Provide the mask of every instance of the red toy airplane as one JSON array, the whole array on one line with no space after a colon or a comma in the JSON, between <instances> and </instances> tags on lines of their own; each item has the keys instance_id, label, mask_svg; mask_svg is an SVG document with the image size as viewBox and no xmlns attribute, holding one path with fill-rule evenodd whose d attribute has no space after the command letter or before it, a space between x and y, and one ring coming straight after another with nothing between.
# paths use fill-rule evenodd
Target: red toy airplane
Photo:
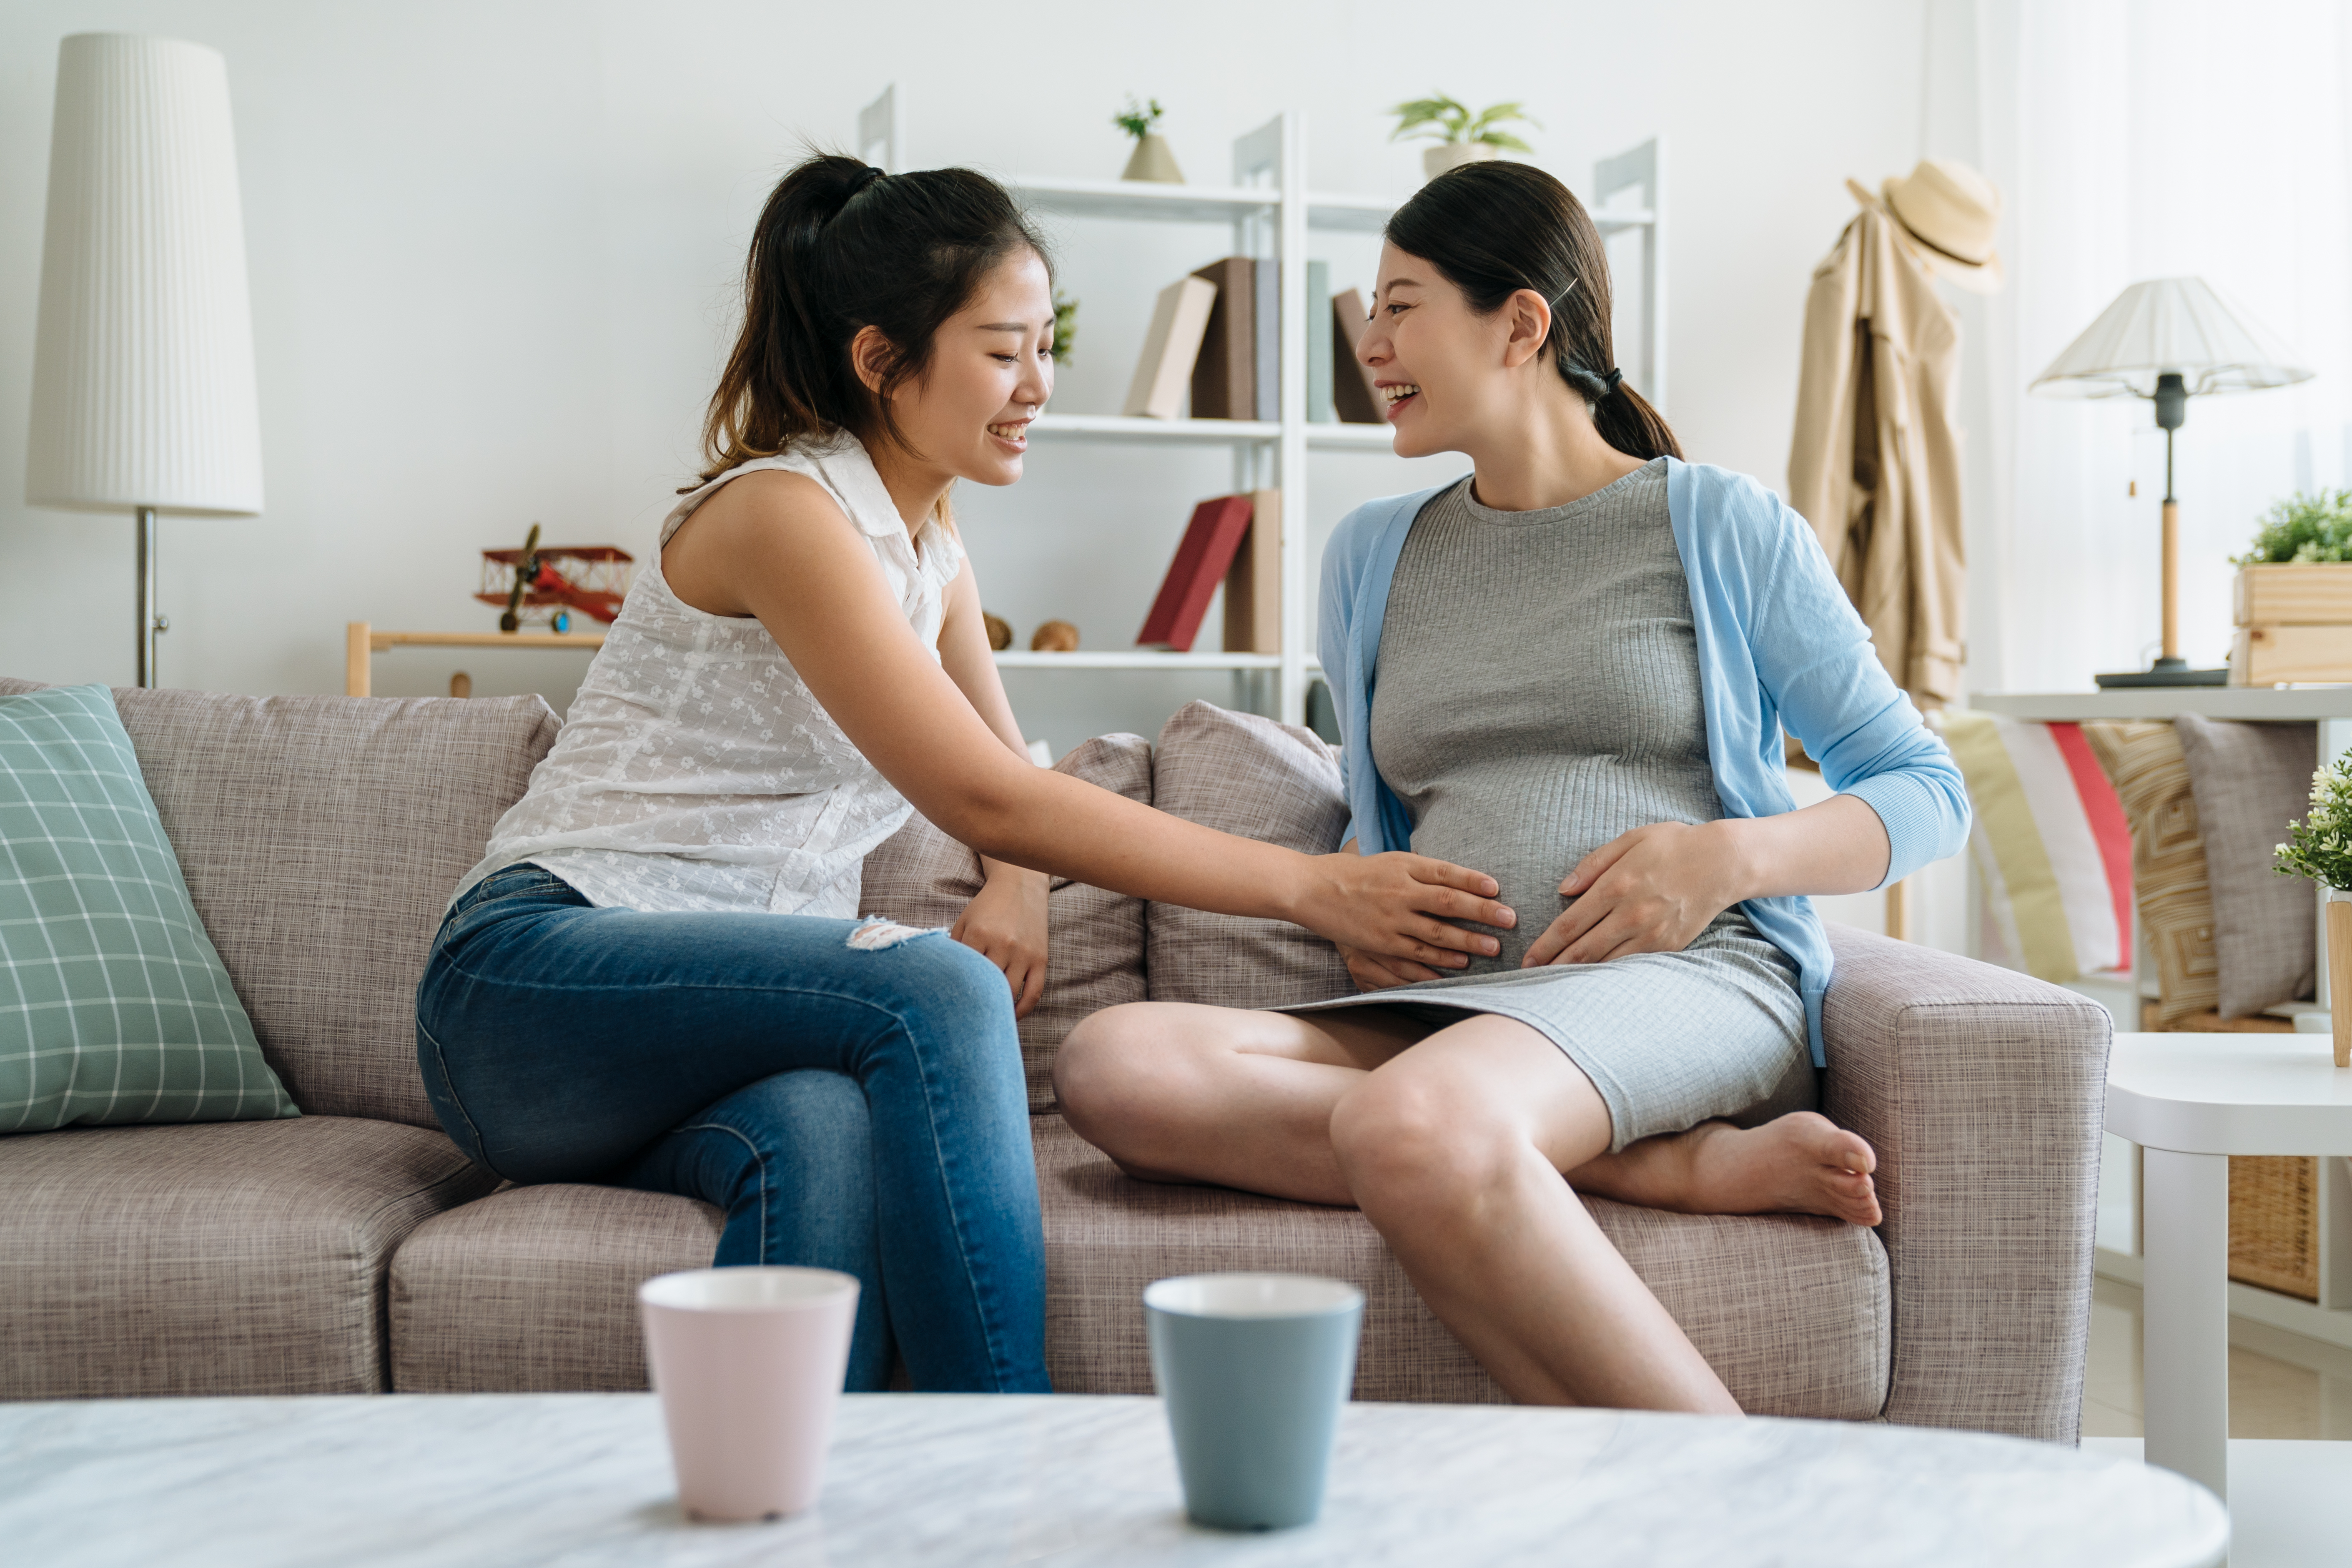
<instances>
[{"instance_id":1,"label":"red toy airplane","mask_svg":"<svg viewBox=\"0 0 2352 1568\"><path fill-rule=\"evenodd\" d=\"M571 610L577 609L608 625L616 618L632 577L633 556L614 546L540 546L541 526L534 522L521 550L484 550L482 588L475 596L483 603L501 605L500 630L510 633L520 630L527 611L551 608L551 629L562 634L570 628Z\"/></svg>"}]
</instances>

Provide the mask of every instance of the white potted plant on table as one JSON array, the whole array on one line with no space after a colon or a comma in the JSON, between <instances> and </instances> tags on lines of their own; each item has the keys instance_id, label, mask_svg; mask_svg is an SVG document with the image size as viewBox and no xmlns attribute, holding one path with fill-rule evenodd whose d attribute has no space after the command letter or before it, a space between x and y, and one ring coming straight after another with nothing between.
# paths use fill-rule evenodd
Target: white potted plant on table
<instances>
[{"instance_id":1,"label":"white potted plant on table","mask_svg":"<svg viewBox=\"0 0 2352 1568\"><path fill-rule=\"evenodd\" d=\"M1496 158L1505 150L1528 153L1534 149L1518 136L1499 127L1515 122L1542 127L1524 113L1518 101L1496 104L1475 113L1460 101L1441 94L1400 104L1391 110L1400 120L1390 139L1428 139L1438 143L1423 151L1425 178L1433 178L1462 163Z\"/></svg>"},{"instance_id":2,"label":"white potted plant on table","mask_svg":"<svg viewBox=\"0 0 2352 1568\"><path fill-rule=\"evenodd\" d=\"M2352 752L2314 773L2309 811L2301 822L2287 824L2291 840L2275 847L2274 870L2307 879L2326 889L2326 917L2328 966L2332 981L2332 1022L2335 1066L2352 1068L2352 774L2345 771Z\"/></svg>"}]
</instances>

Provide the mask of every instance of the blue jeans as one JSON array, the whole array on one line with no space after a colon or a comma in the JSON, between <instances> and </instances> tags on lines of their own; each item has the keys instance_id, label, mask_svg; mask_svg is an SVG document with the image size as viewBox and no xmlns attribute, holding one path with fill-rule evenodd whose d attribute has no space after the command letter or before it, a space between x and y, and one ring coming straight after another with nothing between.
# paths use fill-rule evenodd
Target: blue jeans
<instances>
[{"instance_id":1,"label":"blue jeans","mask_svg":"<svg viewBox=\"0 0 2352 1568\"><path fill-rule=\"evenodd\" d=\"M562 879L528 864L500 872L467 891L444 920L417 994L418 1053L425 1086L444 1129L476 1162L517 1183L594 1182L685 1194L720 1205L727 1216L715 1263L821 1265L856 1275L863 1288L847 1385L882 1387L894 1339L919 1391L1045 1392L1042 1234L1024 1079L1008 985L987 959L939 933L870 951L846 945L856 921L746 912L653 912L593 906Z\"/></svg>"}]
</instances>

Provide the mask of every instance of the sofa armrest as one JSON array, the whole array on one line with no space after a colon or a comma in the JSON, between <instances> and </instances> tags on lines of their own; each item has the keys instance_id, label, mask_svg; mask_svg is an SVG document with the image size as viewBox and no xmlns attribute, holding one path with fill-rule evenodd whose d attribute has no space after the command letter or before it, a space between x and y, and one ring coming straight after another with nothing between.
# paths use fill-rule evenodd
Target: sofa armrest
<instances>
[{"instance_id":1,"label":"sofa armrest","mask_svg":"<svg viewBox=\"0 0 2352 1568\"><path fill-rule=\"evenodd\" d=\"M1825 1112L1874 1144L1892 1280L1894 1342L1886 1420L1904 1424L1987 1430L2071 1444L2078 1439L2091 1290L2110 1016L2100 1005L2060 987L1959 956L1829 924L1836 967L1825 1004Z\"/></svg>"}]
</instances>

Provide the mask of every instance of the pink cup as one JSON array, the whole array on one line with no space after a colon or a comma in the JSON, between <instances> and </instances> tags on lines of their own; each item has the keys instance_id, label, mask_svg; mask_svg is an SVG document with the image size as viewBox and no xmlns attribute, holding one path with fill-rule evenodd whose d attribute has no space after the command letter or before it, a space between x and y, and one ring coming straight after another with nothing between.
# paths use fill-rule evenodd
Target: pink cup
<instances>
[{"instance_id":1,"label":"pink cup","mask_svg":"<svg viewBox=\"0 0 2352 1568\"><path fill-rule=\"evenodd\" d=\"M787 1267L748 1267L684 1271L659 1276L641 1285L638 1295L652 1380L662 1404L683 1510L698 1520L731 1521L768 1519L800 1512L815 1503L846 1365L859 1286L850 1275L826 1269Z\"/></svg>"}]
</instances>

